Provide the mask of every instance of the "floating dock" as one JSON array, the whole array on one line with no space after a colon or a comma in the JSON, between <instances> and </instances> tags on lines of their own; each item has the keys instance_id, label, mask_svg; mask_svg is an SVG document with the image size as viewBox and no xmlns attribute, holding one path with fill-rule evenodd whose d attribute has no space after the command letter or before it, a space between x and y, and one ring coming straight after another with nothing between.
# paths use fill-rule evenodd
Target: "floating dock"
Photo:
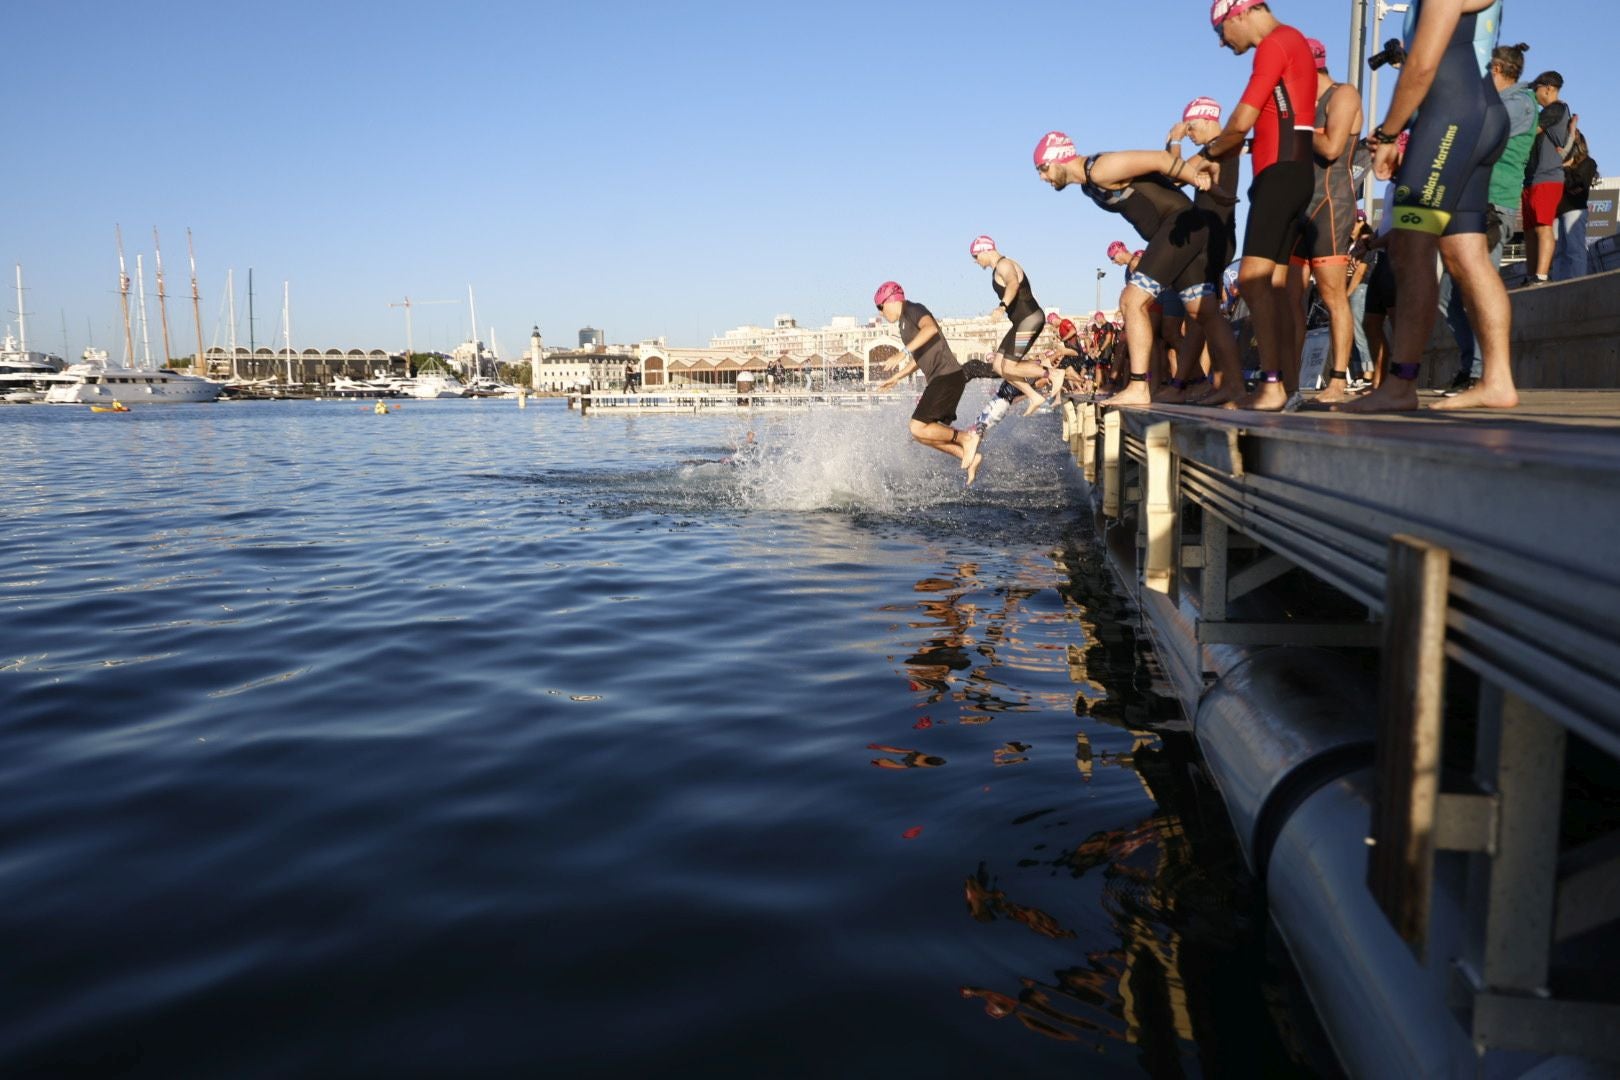
<instances>
[{"instance_id":1,"label":"floating dock","mask_svg":"<svg viewBox=\"0 0 1620 1080\"><path fill-rule=\"evenodd\" d=\"M1620 391L1527 391L1518 410L1366 417L1307 411L1286 416L1168 406L1109 409L1090 403L1065 405L1064 435L1092 490L1093 507L1118 577L1136 601L1255 874L1342 1064L1352 1076L1616 1076L1620 1065L1620 825Z\"/></svg>"}]
</instances>

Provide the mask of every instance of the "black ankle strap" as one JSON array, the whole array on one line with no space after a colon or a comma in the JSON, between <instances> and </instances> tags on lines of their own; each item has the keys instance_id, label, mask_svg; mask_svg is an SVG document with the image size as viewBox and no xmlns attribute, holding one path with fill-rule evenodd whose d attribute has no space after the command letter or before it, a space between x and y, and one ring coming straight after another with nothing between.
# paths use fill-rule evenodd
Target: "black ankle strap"
<instances>
[{"instance_id":1,"label":"black ankle strap","mask_svg":"<svg viewBox=\"0 0 1620 1080\"><path fill-rule=\"evenodd\" d=\"M1348 376L1348 372L1334 371L1328 375L1329 381L1347 381Z\"/></svg>"},{"instance_id":2,"label":"black ankle strap","mask_svg":"<svg viewBox=\"0 0 1620 1080\"><path fill-rule=\"evenodd\" d=\"M1149 380L1149 375L1146 373L1139 374L1133 373L1129 376L1130 381L1135 382L1145 382Z\"/></svg>"},{"instance_id":3,"label":"black ankle strap","mask_svg":"<svg viewBox=\"0 0 1620 1080\"><path fill-rule=\"evenodd\" d=\"M1392 376L1407 381L1413 381L1418 378L1421 365L1417 363L1400 363L1390 362L1387 367L1387 373Z\"/></svg>"}]
</instances>

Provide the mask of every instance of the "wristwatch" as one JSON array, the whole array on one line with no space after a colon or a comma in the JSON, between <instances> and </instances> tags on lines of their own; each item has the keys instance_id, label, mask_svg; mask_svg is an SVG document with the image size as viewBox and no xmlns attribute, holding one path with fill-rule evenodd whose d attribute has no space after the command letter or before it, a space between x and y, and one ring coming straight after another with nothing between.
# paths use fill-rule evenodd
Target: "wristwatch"
<instances>
[{"instance_id":1,"label":"wristwatch","mask_svg":"<svg viewBox=\"0 0 1620 1080\"><path fill-rule=\"evenodd\" d=\"M1377 145L1391 145L1398 142L1399 136L1386 133L1383 129L1381 125L1375 127L1372 133L1369 137L1369 141Z\"/></svg>"}]
</instances>

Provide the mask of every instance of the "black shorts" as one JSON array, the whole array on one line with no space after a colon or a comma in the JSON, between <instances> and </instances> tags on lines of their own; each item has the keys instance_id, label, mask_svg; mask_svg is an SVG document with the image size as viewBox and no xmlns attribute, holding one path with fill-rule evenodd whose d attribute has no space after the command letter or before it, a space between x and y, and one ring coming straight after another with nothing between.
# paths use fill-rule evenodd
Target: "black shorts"
<instances>
[{"instance_id":1,"label":"black shorts","mask_svg":"<svg viewBox=\"0 0 1620 1080\"><path fill-rule=\"evenodd\" d=\"M961 364L964 378L969 381L973 380L991 378L1000 378L988 361L980 359L972 359Z\"/></svg>"},{"instance_id":2,"label":"black shorts","mask_svg":"<svg viewBox=\"0 0 1620 1080\"><path fill-rule=\"evenodd\" d=\"M966 387L967 379L963 371L959 369L941 375L928 381L911 419L923 423L951 424L957 417L956 408Z\"/></svg>"},{"instance_id":3,"label":"black shorts","mask_svg":"<svg viewBox=\"0 0 1620 1080\"><path fill-rule=\"evenodd\" d=\"M1196 208L1189 208L1164 221L1148 244L1135 272L1129 275L1129 284L1141 288L1163 304L1169 295L1178 296L1185 290L1204 285L1207 274L1208 216ZM1165 305L1167 311L1174 313L1175 305Z\"/></svg>"},{"instance_id":4,"label":"black shorts","mask_svg":"<svg viewBox=\"0 0 1620 1080\"><path fill-rule=\"evenodd\" d=\"M1288 262L1300 232L1301 221L1314 195L1314 166L1311 160L1278 162L1265 169L1253 182L1248 193L1249 210L1243 252L1243 258L1258 258L1281 264Z\"/></svg>"},{"instance_id":5,"label":"black shorts","mask_svg":"<svg viewBox=\"0 0 1620 1080\"><path fill-rule=\"evenodd\" d=\"M1375 260L1366 276L1367 290L1365 302L1365 313L1371 315L1385 315L1396 309L1396 282L1390 253L1386 249L1375 253Z\"/></svg>"}]
</instances>

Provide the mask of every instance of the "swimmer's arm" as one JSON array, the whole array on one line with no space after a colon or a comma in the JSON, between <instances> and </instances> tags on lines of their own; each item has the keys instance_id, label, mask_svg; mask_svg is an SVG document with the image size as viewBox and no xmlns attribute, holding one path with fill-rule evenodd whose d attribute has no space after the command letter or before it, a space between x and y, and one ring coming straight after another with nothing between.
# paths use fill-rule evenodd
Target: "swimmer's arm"
<instances>
[{"instance_id":1,"label":"swimmer's arm","mask_svg":"<svg viewBox=\"0 0 1620 1080\"><path fill-rule=\"evenodd\" d=\"M1406 128L1431 90L1447 45L1463 14L1464 0L1426 0L1422 9L1413 41L1399 75L1390 105L1383 122L1378 126L1385 133L1392 136Z\"/></svg>"},{"instance_id":2,"label":"swimmer's arm","mask_svg":"<svg viewBox=\"0 0 1620 1080\"><path fill-rule=\"evenodd\" d=\"M1260 109L1243 101L1234 109L1226 126L1216 138L1206 145L1203 152L1205 156L1213 160L1220 160L1242 151L1244 143L1261 115Z\"/></svg>"},{"instance_id":3,"label":"swimmer's arm","mask_svg":"<svg viewBox=\"0 0 1620 1080\"><path fill-rule=\"evenodd\" d=\"M1349 84L1343 84L1336 89L1328 107L1327 128L1317 131L1313 138L1313 149L1320 156L1330 161L1336 161L1342 154L1353 135L1359 135L1361 115L1360 100L1355 91Z\"/></svg>"},{"instance_id":4,"label":"swimmer's arm","mask_svg":"<svg viewBox=\"0 0 1620 1080\"><path fill-rule=\"evenodd\" d=\"M929 342L939 335L940 331L937 323L931 315L924 315L919 322L917 335L913 340L904 344L906 352L913 357ZM915 368L914 359L911 365Z\"/></svg>"},{"instance_id":5,"label":"swimmer's arm","mask_svg":"<svg viewBox=\"0 0 1620 1080\"><path fill-rule=\"evenodd\" d=\"M891 390L902 379L919 369L914 357L908 356L904 364L895 372L878 384L878 388L883 391Z\"/></svg>"},{"instance_id":6,"label":"swimmer's arm","mask_svg":"<svg viewBox=\"0 0 1620 1080\"><path fill-rule=\"evenodd\" d=\"M1021 267L1016 261L1009 258L1004 258L1002 263L998 264L996 271L998 280L1002 280L1003 288L1003 297L1001 307L1005 310L1010 308L1016 296L1024 277ZM1003 271L1010 263L1010 268L1002 279Z\"/></svg>"},{"instance_id":7,"label":"swimmer's arm","mask_svg":"<svg viewBox=\"0 0 1620 1080\"><path fill-rule=\"evenodd\" d=\"M1140 177L1161 173L1166 174L1181 161L1179 153L1167 150L1136 150L1107 152L1094 157L1090 176L1094 184L1107 188L1119 188Z\"/></svg>"}]
</instances>

